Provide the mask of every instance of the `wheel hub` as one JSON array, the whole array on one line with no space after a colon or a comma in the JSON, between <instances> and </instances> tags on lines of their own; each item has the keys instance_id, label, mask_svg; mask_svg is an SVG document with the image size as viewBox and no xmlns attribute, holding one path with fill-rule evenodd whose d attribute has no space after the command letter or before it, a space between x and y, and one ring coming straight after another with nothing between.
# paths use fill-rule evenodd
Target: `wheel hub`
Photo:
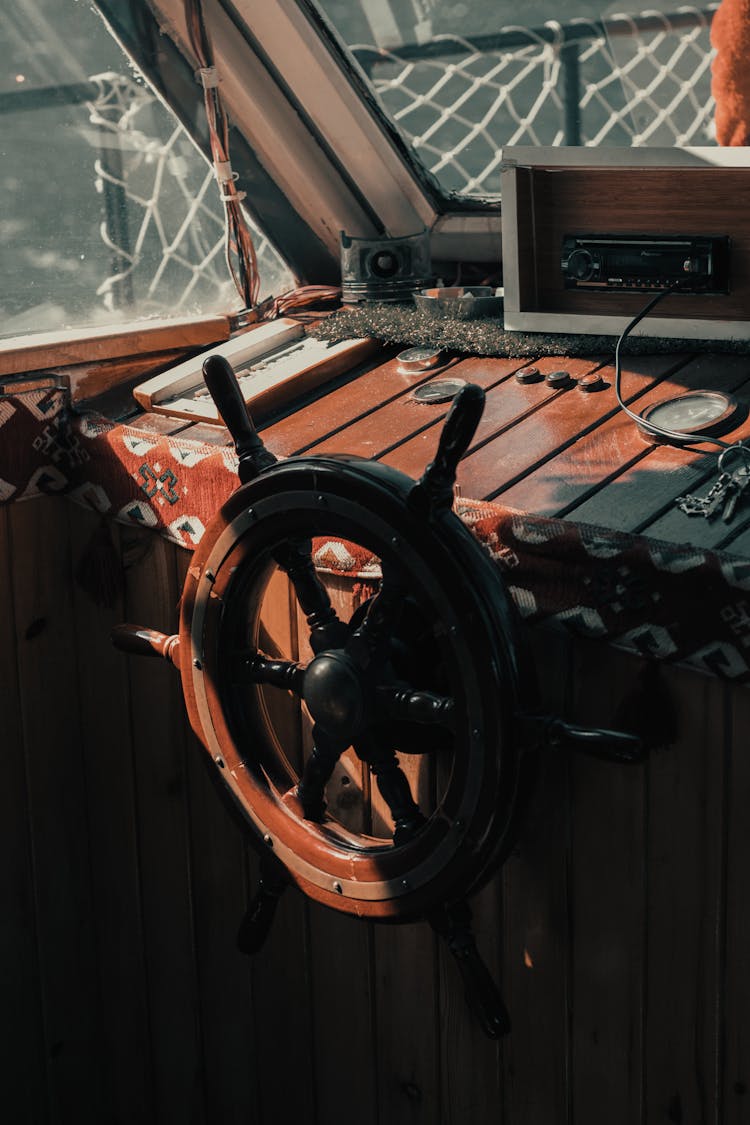
<instances>
[{"instance_id":1,"label":"wheel hub","mask_svg":"<svg viewBox=\"0 0 750 1125\"><path fill-rule=\"evenodd\" d=\"M366 718L365 693L362 673L344 650L329 650L320 654L313 659L304 672L302 696L313 719L326 733L343 742L350 744L361 730Z\"/></svg>"}]
</instances>

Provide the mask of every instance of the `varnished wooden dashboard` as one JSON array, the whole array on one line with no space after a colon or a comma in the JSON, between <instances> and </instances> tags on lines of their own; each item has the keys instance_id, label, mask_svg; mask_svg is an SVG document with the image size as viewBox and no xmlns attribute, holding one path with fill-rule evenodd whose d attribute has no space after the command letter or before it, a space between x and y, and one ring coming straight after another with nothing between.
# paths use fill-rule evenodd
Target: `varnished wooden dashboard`
<instances>
[{"instance_id":1,"label":"varnished wooden dashboard","mask_svg":"<svg viewBox=\"0 0 750 1125\"><path fill-rule=\"evenodd\" d=\"M396 354L375 359L279 419L257 419L266 444L279 458L298 454L347 453L377 459L417 478L434 454L441 425L450 404L424 404L413 398L415 388L453 378L477 384L487 392L485 411L474 441L459 469L458 483L462 496L490 500L539 515L560 517L708 548L728 548L743 554L750 546L744 532L750 524L750 505L740 509L731 524L690 518L674 506L676 496L709 487L716 474L714 449L707 445L686 449L650 443L618 408L614 390L614 369L609 358L544 357L539 359L453 357L431 371L417 375L401 372ZM750 359L717 353L626 357L623 363L622 390L624 399L635 411L688 390L707 389L728 392L744 407L750 406ZM134 418L132 424L201 441L231 444L225 428L145 413ZM740 411L736 425L722 436L726 442L750 435L750 424ZM543 379L530 385L517 382L517 371L534 365ZM601 376L602 388L586 393L577 382L594 371ZM568 372L569 385L559 390L545 380L551 372Z\"/></svg>"}]
</instances>

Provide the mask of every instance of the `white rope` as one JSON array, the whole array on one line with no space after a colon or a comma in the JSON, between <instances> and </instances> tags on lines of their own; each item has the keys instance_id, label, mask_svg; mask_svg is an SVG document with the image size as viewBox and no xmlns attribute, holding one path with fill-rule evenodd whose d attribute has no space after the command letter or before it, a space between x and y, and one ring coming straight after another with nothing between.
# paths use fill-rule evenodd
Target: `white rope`
<instances>
[{"instance_id":1,"label":"white rope","mask_svg":"<svg viewBox=\"0 0 750 1125\"><path fill-rule=\"evenodd\" d=\"M398 50L379 51L371 79L386 112L399 126L426 167L438 177L445 188L473 195L498 193L499 148L513 144L558 145L564 143L561 52L565 30L556 20L544 25L555 34L552 43L528 28L503 28L521 34L528 42L508 50L478 51L462 36L439 35L431 41L445 45L445 57L399 59ZM657 31L641 32L631 15L617 15L618 34L605 39L599 26L591 23L591 38L579 40L581 144L617 143L633 145L714 143L712 123L714 106L710 91L710 66L713 55L709 40L710 14L700 9L680 7L679 12L694 15L695 27L675 27L662 12L642 13L658 19ZM351 49L372 54L372 49L357 45ZM576 26L586 28L587 20L575 20Z\"/></svg>"},{"instance_id":2,"label":"white rope","mask_svg":"<svg viewBox=\"0 0 750 1125\"><path fill-rule=\"evenodd\" d=\"M106 308L114 308L118 290L129 279L138 281L139 291L146 298L138 303L163 313L166 274L169 270L168 306L175 311L183 309L199 285L211 292L226 291L228 308L233 302L234 288L224 265L224 213L210 186L234 181L237 176L228 163L208 168L201 178L185 178L188 165L194 166L192 145L181 125L171 125L165 140L153 137L148 130L153 112L164 112L154 95L144 86L126 76L108 73L93 76L98 95L88 104L89 118L106 143L108 133L113 139L112 148L119 153L122 174L105 165L101 156L94 164L98 190L103 191L106 184L119 190L127 202L130 250L118 244L106 222L100 226L102 241L124 267L103 280L96 291ZM253 226L253 236L263 275L275 279L287 269L265 236ZM212 86L211 67L198 73L205 85ZM146 276L146 265L154 260L154 243L158 249L156 267Z\"/></svg>"}]
</instances>

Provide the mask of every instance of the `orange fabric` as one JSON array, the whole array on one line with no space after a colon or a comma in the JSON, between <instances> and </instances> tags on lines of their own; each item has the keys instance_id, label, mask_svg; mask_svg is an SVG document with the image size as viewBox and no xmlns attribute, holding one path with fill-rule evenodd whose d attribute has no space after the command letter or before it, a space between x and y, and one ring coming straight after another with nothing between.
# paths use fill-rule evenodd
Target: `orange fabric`
<instances>
[{"instance_id":1,"label":"orange fabric","mask_svg":"<svg viewBox=\"0 0 750 1125\"><path fill-rule=\"evenodd\" d=\"M713 19L711 31L711 41L717 53L713 66L712 92L716 102L715 124L717 141L721 145L741 146L750 144L750 0L723 0Z\"/></svg>"}]
</instances>

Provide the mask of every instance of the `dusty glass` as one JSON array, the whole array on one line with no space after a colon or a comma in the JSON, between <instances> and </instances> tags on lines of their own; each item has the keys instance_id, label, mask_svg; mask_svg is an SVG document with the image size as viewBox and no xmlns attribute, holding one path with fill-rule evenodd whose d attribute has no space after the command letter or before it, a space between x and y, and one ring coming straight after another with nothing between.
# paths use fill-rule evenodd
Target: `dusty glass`
<instances>
[{"instance_id":1,"label":"dusty glass","mask_svg":"<svg viewBox=\"0 0 750 1125\"><path fill-rule=\"evenodd\" d=\"M0 27L0 141L0 259L0 336L130 320L147 316L184 316L237 309L239 300L225 263L223 245L224 215L212 169L170 112L153 94L111 36L97 12L88 3L53 0L19 0L5 8ZM290 288L293 282L287 267L259 230L253 227L264 295Z\"/></svg>"}]
</instances>

